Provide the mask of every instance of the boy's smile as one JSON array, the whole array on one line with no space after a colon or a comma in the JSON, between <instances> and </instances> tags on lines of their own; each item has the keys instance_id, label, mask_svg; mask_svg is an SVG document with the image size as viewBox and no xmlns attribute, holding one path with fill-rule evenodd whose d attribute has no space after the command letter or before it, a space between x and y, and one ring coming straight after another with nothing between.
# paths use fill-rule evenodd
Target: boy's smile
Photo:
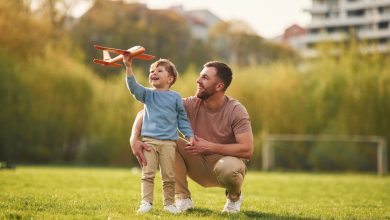
<instances>
[{"instance_id":1,"label":"boy's smile","mask_svg":"<svg viewBox=\"0 0 390 220\"><path fill-rule=\"evenodd\" d=\"M156 81L160 79L159 77L155 75L151 75L150 78L151 81Z\"/></svg>"}]
</instances>

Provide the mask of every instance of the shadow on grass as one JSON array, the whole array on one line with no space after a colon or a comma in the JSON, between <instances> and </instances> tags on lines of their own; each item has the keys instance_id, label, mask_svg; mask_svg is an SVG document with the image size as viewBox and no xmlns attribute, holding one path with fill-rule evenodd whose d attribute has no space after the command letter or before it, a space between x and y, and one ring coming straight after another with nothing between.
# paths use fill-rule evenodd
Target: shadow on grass
<instances>
[{"instance_id":1,"label":"shadow on grass","mask_svg":"<svg viewBox=\"0 0 390 220\"><path fill-rule=\"evenodd\" d=\"M319 218L298 217L294 216L287 216L279 215L272 213L264 213L256 211L243 211L242 213L251 219L273 219L280 220L284 219L293 220L318 220Z\"/></svg>"},{"instance_id":2,"label":"shadow on grass","mask_svg":"<svg viewBox=\"0 0 390 220\"><path fill-rule=\"evenodd\" d=\"M204 208L196 208L189 210L185 213L190 215L192 214L196 214L198 216L208 216L217 214L217 212L210 209Z\"/></svg>"},{"instance_id":3,"label":"shadow on grass","mask_svg":"<svg viewBox=\"0 0 390 220\"><path fill-rule=\"evenodd\" d=\"M279 215L271 213L264 213L256 211L243 211L239 213L234 214L226 213L222 213L219 211L217 211L205 208L195 208L191 210L190 210L185 213L187 215L195 215L200 217L219 216L224 218L225 219L243 219L241 218L247 219L245 218L252 219L271 219L280 220L284 219L293 220L318 220L318 218L299 217L291 216L287 216Z\"/></svg>"}]
</instances>

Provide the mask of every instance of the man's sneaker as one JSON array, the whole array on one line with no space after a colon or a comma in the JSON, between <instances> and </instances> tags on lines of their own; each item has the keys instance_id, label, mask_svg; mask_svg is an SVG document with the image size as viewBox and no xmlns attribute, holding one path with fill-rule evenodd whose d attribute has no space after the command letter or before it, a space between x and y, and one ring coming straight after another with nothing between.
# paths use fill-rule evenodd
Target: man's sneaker
<instances>
[{"instance_id":1,"label":"man's sneaker","mask_svg":"<svg viewBox=\"0 0 390 220\"><path fill-rule=\"evenodd\" d=\"M192 200L189 198L185 198L187 199L176 199L176 202L175 202L177 209L181 212L188 211L186 210L192 209L194 208L194 204Z\"/></svg>"},{"instance_id":2,"label":"man's sneaker","mask_svg":"<svg viewBox=\"0 0 390 220\"><path fill-rule=\"evenodd\" d=\"M179 211L176 206L173 204L165 206L164 205L164 210L165 210L173 214L175 214L180 213L180 209Z\"/></svg>"},{"instance_id":3,"label":"man's sneaker","mask_svg":"<svg viewBox=\"0 0 390 220\"><path fill-rule=\"evenodd\" d=\"M239 198L240 199L234 202L229 199L227 199L226 203L223 210L222 211L222 212L231 213L236 213L240 211L240 209L242 202L242 193Z\"/></svg>"},{"instance_id":4,"label":"man's sneaker","mask_svg":"<svg viewBox=\"0 0 390 220\"><path fill-rule=\"evenodd\" d=\"M152 208L152 204L151 204L147 202L141 202L140 208L138 209L137 213L140 213L141 214L149 212Z\"/></svg>"}]
</instances>

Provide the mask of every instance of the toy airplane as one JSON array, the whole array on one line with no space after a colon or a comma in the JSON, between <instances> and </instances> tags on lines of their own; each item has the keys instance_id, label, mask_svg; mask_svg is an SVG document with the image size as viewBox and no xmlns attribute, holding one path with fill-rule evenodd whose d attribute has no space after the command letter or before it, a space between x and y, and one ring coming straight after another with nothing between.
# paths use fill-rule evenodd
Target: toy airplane
<instances>
[{"instance_id":1,"label":"toy airplane","mask_svg":"<svg viewBox=\"0 0 390 220\"><path fill-rule=\"evenodd\" d=\"M98 45L94 45L95 48L103 51L103 60L98 59L94 59L93 62L104 66L120 67L121 65L122 64L116 62L121 61L122 61L124 55L130 54L130 57L142 60L150 60L155 58L155 56L143 53L146 49L144 47L140 46L136 46L132 47L127 50L112 48L105 47ZM113 58L111 58L110 53L121 54Z\"/></svg>"}]
</instances>

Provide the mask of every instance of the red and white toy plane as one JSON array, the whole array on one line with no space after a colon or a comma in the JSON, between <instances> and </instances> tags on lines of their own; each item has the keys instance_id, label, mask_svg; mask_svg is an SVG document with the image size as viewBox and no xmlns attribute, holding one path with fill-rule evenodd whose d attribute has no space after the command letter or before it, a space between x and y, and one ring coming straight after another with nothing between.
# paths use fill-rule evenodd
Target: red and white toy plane
<instances>
[{"instance_id":1,"label":"red and white toy plane","mask_svg":"<svg viewBox=\"0 0 390 220\"><path fill-rule=\"evenodd\" d=\"M155 58L155 56L147 54L144 53L146 49L144 47L140 46L136 46L132 47L127 50L113 48L105 47L98 45L94 45L95 48L103 51L103 60L98 59L94 59L93 62L104 66L120 67L121 65L122 64L116 62L122 61L124 55L130 54L130 57L142 60L150 60ZM119 55L113 58L111 58L110 53L120 54Z\"/></svg>"}]
</instances>

